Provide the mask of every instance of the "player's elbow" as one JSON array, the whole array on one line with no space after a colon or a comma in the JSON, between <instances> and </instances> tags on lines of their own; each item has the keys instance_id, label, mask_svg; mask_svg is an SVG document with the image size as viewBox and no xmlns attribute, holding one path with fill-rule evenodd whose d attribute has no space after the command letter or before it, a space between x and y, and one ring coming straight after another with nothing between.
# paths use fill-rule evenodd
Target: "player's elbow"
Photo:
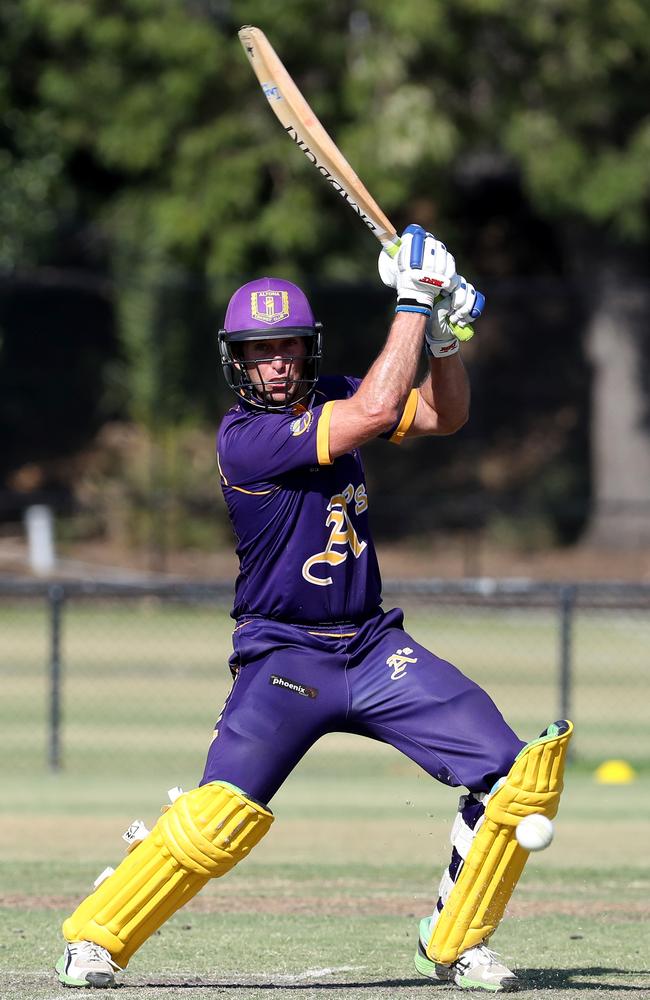
<instances>
[{"instance_id":1,"label":"player's elbow","mask_svg":"<svg viewBox=\"0 0 650 1000\"><path fill-rule=\"evenodd\" d=\"M389 402L385 400L367 400L364 405L364 409L363 418L368 432L375 436L385 433L393 428L399 420L401 415L401 410L397 403Z\"/></svg>"},{"instance_id":2,"label":"player's elbow","mask_svg":"<svg viewBox=\"0 0 650 1000\"><path fill-rule=\"evenodd\" d=\"M461 429L468 422L469 416L469 408L446 414L438 414L437 434L444 435L452 435Z\"/></svg>"},{"instance_id":3,"label":"player's elbow","mask_svg":"<svg viewBox=\"0 0 650 1000\"><path fill-rule=\"evenodd\" d=\"M455 420L451 424L451 428L450 433L454 433L458 431L467 424L469 417L469 408L465 408L457 415Z\"/></svg>"}]
</instances>

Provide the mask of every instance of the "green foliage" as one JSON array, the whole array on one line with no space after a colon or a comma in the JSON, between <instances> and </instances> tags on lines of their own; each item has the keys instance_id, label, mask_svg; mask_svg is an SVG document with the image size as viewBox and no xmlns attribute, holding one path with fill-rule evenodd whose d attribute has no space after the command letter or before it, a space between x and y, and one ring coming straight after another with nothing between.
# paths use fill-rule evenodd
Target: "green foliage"
<instances>
[{"instance_id":1,"label":"green foliage","mask_svg":"<svg viewBox=\"0 0 650 1000\"><path fill-rule=\"evenodd\" d=\"M650 9L642 0L550 2L533 7L524 18L516 0L461 0L453 5L412 0L360 4L353 14L343 2L319 9L309 0L281 4L269 24L267 5L251 0L236 5L238 19L262 24L310 101L389 210L399 210L413 197L439 198L449 188L449 173L488 151L514 159L537 206L552 216L568 212L639 238L646 234L648 123L646 102L650 40ZM15 184L43 201L55 172L83 153L93 164L90 178L66 177L71 190L92 200L116 244L131 242L140 249L143 226L157 250L188 266L227 276L290 256L306 267L318 258L326 269L345 249L341 237L350 222L298 153L290 149L269 112L241 52L236 35L238 20L210 17L211 6L174 0L84 0L26 0L19 19L17 2L5 6L3 44L10 57L0 95L14 115L8 119L18 172ZM8 83L26 52L31 62L26 91ZM141 211L136 233L124 217L136 194Z\"/></svg>"},{"instance_id":2,"label":"green foliage","mask_svg":"<svg viewBox=\"0 0 650 1000\"><path fill-rule=\"evenodd\" d=\"M272 6L259 0L224 3L188 0L5 0L0 11L0 179L4 195L0 209L0 268L58 263L60 231L83 233L81 254L98 245L113 279L123 361L112 370L124 412L162 432L194 407L186 373L196 369L193 337L180 311L188 299L172 290L194 281L206 283L200 295L220 308L236 283L262 271L348 282L374 279L375 244L298 150L291 147L267 106L241 50L236 29L246 21L262 26L314 108L397 227L417 218L454 238L466 213L466 190L494 171L518 176L534 212L560 227L579 221L612 239L642 242L648 239L650 39L650 8L644 0L549 0L523 8L516 0L361 0L357 3L290 0ZM462 257L470 269L481 238L471 217Z\"/></svg>"},{"instance_id":3,"label":"green foliage","mask_svg":"<svg viewBox=\"0 0 650 1000\"><path fill-rule=\"evenodd\" d=\"M0 271L32 263L51 243L50 237L59 213L67 207L61 179L64 163L54 116L49 108L32 103L30 91L30 78L37 56L32 50L33 40L22 14L20 0L7 0L0 8L0 187L2 194L0 201Z\"/></svg>"}]
</instances>

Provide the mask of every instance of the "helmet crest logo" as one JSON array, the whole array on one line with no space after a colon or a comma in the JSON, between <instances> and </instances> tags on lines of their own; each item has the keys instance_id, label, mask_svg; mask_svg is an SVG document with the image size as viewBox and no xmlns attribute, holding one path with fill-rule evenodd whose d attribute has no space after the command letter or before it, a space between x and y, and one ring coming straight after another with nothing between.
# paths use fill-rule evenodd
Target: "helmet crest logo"
<instances>
[{"instance_id":1,"label":"helmet crest logo","mask_svg":"<svg viewBox=\"0 0 650 1000\"><path fill-rule=\"evenodd\" d=\"M251 314L252 318L270 325L273 325L289 317L289 296L287 290L264 290L251 292Z\"/></svg>"}]
</instances>

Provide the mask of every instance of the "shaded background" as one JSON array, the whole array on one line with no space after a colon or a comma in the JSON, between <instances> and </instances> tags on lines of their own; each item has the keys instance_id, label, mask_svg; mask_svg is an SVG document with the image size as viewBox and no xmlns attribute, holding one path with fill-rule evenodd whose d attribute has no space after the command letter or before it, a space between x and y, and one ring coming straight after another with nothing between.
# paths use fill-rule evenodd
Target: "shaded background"
<instances>
[{"instance_id":1,"label":"shaded background","mask_svg":"<svg viewBox=\"0 0 650 1000\"><path fill-rule=\"evenodd\" d=\"M366 450L374 529L382 543L436 546L458 542L463 555L455 569L470 575L484 571L483 549L503 553L590 550L600 553L601 576L612 572L611 551L629 553L636 576L650 573L638 554L650 549L648 246L650 8L640 0L546 2L522 14L515 0L440 2L287 2L277 5L221 0L58 0L5 0L0 13L0 489L0 523L8 567L26 506L44 501L55 508L60 551L158 571L207 572L199 556L231 544L213 466L213 432L230 400L219 370L215 334L233 288L257 273L275 273L302 282L326 328L326 369L362 374L383 341L393 297L376 278L376 243L286 138L269 110L238 43L237 28L248 21L264 28L297 82L397 228L416 220L452 245L460 268L485 292L489 303L477 337L463 349L473 387L472 420L456 437L389 450L377 443ZM182 550L197 555L190 563L173 560Z\"/></svg>"}]
</instances>

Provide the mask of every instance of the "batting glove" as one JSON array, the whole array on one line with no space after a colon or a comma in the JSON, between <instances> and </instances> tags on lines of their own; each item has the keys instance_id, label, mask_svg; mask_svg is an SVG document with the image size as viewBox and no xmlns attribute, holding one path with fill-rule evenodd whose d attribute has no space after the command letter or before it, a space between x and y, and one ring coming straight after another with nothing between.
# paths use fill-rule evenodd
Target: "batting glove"
<instances>
[{"instance_id":1,"label":"batting glove","mask_svg":"<svg viewBox=\"0 0 650 1000\"><path fill-rule=\"evenodd\" d=\"M435 297L454 288L457 281L455 259L442 243L418 225L409 225L402 234L400 249L393 258L385 250L380 253L378 264L379 273L383 283L397 291L397 312L404 311L417 312L431 318Z\"/></svg>"},{"instance_id":2,"label":"batting glove","mask_svg":"<svg viewBox=\"0 0 650 1000\"><path fill-rule=\"evenodd\" d=\"M468 341L475 334L470 321L480 316L485 305L485 296L461 276L457 276L457 283L452 292L439 297L433 305L432 320L427 325L425 333L425 349L431 357L445 357L456 353L459 349L459 341Z\"/></svg>"}]
</instances>

